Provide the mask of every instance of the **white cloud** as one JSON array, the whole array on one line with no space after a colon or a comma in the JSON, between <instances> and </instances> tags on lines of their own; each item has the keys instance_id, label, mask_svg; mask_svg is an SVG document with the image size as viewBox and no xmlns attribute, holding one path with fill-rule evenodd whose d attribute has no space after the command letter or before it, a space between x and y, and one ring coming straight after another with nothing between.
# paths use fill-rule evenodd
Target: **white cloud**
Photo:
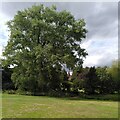
<instances>
[{"instance_id":1,"label":"white cloud","mask_svg":"<svg viewBox=\"0 0 120 120\"><path fill-rule=\"evenodd\" d=\"M99 55L89 55L91 56L87 56L84 62L83 66L85 67L86 66L90 67L91 66L97 66L99 62L99 60L103 57Z\"/></svg>"},{"instance_id":2,"label":"white cloud","mask_svg":"<svg viewBox=\"0 0 120 120\"><path fill-rule=\"evenodd\" d=\"M88 55L84 61L83 67L84 65L84 67L87 66L98 66L103 65L101 66L109 65L113 62L112 61L118 58L118 38L116 37L117 38L112 38L108 40L109 39L101 39L103 40L96 38L98 39L93 39L86 41L82 43L81 47L85 48L88 53Z\"/></svg>"},{"instance_id":3,"label":"white cloud","mask_svg":"<svg viewBox=\"0 0 120 120\"><path fill-rule=\"evenodd\" d=\"M9 19L10 21L10 17L7 16L0 12L0 57L2 55L2 51L4 47L7 43L9 36L8 37L9 34L8 29L6 23Z\"/></svg>"}]
</instances>

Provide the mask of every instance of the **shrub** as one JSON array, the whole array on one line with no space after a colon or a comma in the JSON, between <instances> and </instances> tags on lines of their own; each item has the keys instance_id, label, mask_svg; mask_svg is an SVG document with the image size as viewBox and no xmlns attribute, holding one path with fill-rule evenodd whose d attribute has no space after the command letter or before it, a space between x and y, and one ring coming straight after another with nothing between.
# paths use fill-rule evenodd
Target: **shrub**
<instances>
[{"instance_id":1,"label":"shrub","mask_svg":"<svg viewBox=\"0 0 120 120\"><path fill-rule=\"evenodd\" d=\"M16 94L16 91L14 90L6 90L4 91L3 92L3 93L10 94Z\"/></svg>"}]
</instances>

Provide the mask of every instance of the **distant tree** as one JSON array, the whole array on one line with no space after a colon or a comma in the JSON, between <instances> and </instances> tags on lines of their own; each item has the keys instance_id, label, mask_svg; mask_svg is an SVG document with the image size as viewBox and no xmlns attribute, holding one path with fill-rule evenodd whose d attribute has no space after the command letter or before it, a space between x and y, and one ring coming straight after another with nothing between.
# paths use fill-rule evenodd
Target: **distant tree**
<instances>
[{"instance_id":1,"label":"distant tree","mask_svg":"<svg viewBox=\"0 0 120 120\"><path fill-rule=\"evenodd\" d=\"M30 8L20 11L18 11L13 20L10 20L7 24L9 28L10 32L10 37L7 45L3 53L4 58L3 63L2 61L3 66L8 66L12 65L14 67L12 76L12 80L14 81L16 87L20 89L34 92L47 91L48 87L50 91L52 89L57 91L60 87L61 82L60 81L60 76L62 69L62 65L64 64L68 67L66 68L72 69L76 66L80 66L83 62L83 56L84 58L87 54L85 50L86 49L81 48L80 45L81 41L86 37L86 34L85 23L83 19L76 20L72 14L66 11L57 12L55 5L50 8L40 5L38 6L32 6L32 8Z\"/></svg>"},{"instance_id":2,"label":"distant tree","mask_svg":"<svg viewBox=\"0 0 120 120\"><path fill-rule=\"evenodd\" d=\"M115 83L115 90L118 91L119 90L120 92L120 75L119 77L120 73L120 60L115 60L117 61L113 61L112 66L107 69L108 73L110 73L111 74L113 79Z\"/></svg>"},{"instance_id":3,"label":"distant tree","mask_svg":"<svg viewBox=\"0 0 120 120\"><path fill-rule=\"evenodd\" d=\"M96 68L94 67L90 67L90 68L87 74L86 73L86 78L84 82L84 87L86 95L87 94L95 94L98 86L98 79L96 71Z\"/></svg>"},{"instance_id":4,"label":"distant tree","mask_svg":"<svg viewBox=\"0 0 120 120\"><path fill-rule=\"evenodd\" d=\"M88 74L89 68L84 68L81 66L79 67L75 67L73 73L71 81L72 82L72 86L71 87L73 92L77 94L79 94L81 90L83 92L84 92L85 84L86 76L87 72Z\"/></svg>"},{"instance_id":5,"label":"distant tree","mask_svg":"<svg viewBox=\"0 0 120 120\"><path fill-rule=\"evenodd\" d=\"M109 68L105 67L98 67L97 70L97 74L99 82L98 86L98 90L100 94L113 93L115 90L115 82L114 82L110 73L108 73L107 69Z\"/></svg>"}]
</instances>

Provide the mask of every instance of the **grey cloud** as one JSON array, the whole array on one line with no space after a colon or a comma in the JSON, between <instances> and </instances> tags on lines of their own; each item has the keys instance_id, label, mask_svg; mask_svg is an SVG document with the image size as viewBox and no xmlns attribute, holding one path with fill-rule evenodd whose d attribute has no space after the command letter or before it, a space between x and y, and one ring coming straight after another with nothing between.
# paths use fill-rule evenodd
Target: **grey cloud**
<instances>
[{"instance_id":1,"label":"grey cloud","mask_svg":"<svg viewBox=\"0 0 120 120\"><path fill-rule=\"evenodd\" d=\"M10 17L13 17L16 13L18 10L22 10L26 8L30 7L34 4L36 3L26 2L23 3L19 2L3 2L2 5L2 12Z\"/></svg>"},{"instance_id":2,"label":"grey cloud","mask_svg":"<svg viewBox=\"0 0 120 120\"><path fill-rule=\"evenodd\" d=\"M94 14L90 14L87 19L88 28L89 32L88 33L88 37L89 39L95 36L95 35L98 36L105 38L112 37L118 36L117 35L117 29L118 25L117 24L118 18L117 3L111 3L113 4L107 3L103 3L101 7L101 9L104 9L99 11Z\"/></svg>"},{"instance_id":3,"label":"grey cloud","mask_svg":"<svg viewBox=\"0 0 120 120\"><path fill-rule=\"evenodd\" d=\"M95 36L105 37L109 37L116 36L117 34L117 28L114 27L117 27L116 21L118 20L117 17L118 17L117 8L117 3L103 3L87 2L83 2L65 3L66 2L57 3L53 2L49 3L41 2L42 5L43 4L47 6L52 6L50 5L55 4L57 7L58 11L63 10L65 9L69 11L74 15L76 19L83 18L85 19L87 26L88 32L89 30L87 37L88 35L88 39L89 39ZM41 3L33 3L29 2L29 3L24 2L24 3L17 2L15 3L3 3L2 6L2 12L6 13L8 15L13 16L16 12L17 10L21 10L31 6L35 4L39 4Z\"/></svg>"},{"instance_id":4,"label":"grey cloud","mask_svg":"<svg viewBox=\"0 0 120 120\"><path fill-rule=\"evenodd\" d=\"M16 13L18 10L22 10L28 8L28 7L32 7L32 5L36 5L43 4L46 6L49 6L56 5L58 10L59 11L67 8L68 9L69 9L69 5L66 4L68 3L62 3L48 2L9 2L5 3L7 2L4 3L3 1L2 6L2 12L7 15L11 17L13 17Z\"/></svg>"}]
</instances>

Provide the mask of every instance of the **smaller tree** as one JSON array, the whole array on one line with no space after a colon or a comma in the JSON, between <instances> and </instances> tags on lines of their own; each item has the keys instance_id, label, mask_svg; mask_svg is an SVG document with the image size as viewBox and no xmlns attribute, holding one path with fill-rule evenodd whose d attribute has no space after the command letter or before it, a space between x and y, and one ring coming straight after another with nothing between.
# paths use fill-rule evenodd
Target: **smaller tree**
<instances>
[{"instance_id":1,"label":"smaller tree","mask_svg":"<svg viewBox=\"0 0 120 120\"><path fill-rule=\"evenodd\" d=\"M120 73L120 60L116 60L115 62L114 60L111 67L107 69L108 73L110 73L112 77L112 78L114 81L115 87L115 91L120 91L120 75L119 77Z\"/></svg>"},{"instance_id":2,"label":"smaller tree","mask_svg":"<svg viewBox=\"0 0 120 120\"><path fill-rule=\"evenodd\" d=\"M107 72L107 67L103 67L102 69L102 67L98 67L97 70L97 74L99 82L98 86L98 90L100 94L113 93L115 89L115 83L112 78L111 74Z\"/></svg>"},{"instance_id":3,"label":"smaller tree","mask_svg":"<svg viewBox=\"0 0 120 120\"><path fill-rule=\"evenodd\" d=\"M75 67L74 71L73 72L72 79L71 80L73 84L72 85L72 91L77 94L81 92L79 91L85 92L84 89L85 91L85 86L86 74L88 73L89 69L90 68L85 67L87 68L83 68L82 66L78 67Z\"/></svg>"},{"instance_id":4,"label":"smaller tree","mask_svg":"<svg viewBox=\"0 0 120 120\"><path fill-rule=\"evenodd\" d=\"M85 78L84 85L85 93L88 94L95 94L98 86L98 78L96 72L96 68L95 67L91 67L86 75L86 80Z\"/></svg>"}]
</instances>

